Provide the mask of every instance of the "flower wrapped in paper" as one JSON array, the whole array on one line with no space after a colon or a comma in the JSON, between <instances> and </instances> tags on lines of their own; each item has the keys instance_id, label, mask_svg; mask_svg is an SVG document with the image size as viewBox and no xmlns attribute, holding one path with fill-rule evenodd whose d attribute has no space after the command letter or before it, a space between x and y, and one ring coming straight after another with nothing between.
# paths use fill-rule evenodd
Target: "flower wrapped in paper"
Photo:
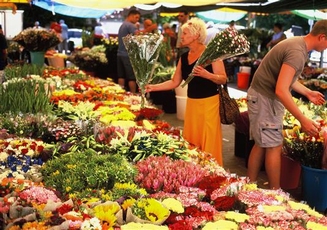
<instances>
[{"instance_id":1,"label":"flower wrapped in paper","mask_svg":"<svg viewBox=\"0 0 327 230\"><path fill-rule=\"evenodd\" d=\"M244 34L239 34L236 29L228 28L224 30L216 34L216 35L208 44L206 48L202 54L199 58L194 66L194 68L199 65L205 67L209 65L213 62L219 59L223 60L229 58L249 52L250 48L250 44ZM184 87L194 78L193 71L182 85Z\"/></svg>"},{"instance_id":2,"label":"flower wrapped in paper","mask_svg":"<svg viewBox=\"0 0 327 230\"><path fill-rule=\"evenodd\" d=\"M123 38L123 41L127 51L136 79L136 81L141 91L141 108L144 108L145 98L145 85L151 82L154 71L159 54L162 43L163 37L161 34L155 33L151 33L147 34L133 35L128 35Z\"/></svg>"}]
</instances>

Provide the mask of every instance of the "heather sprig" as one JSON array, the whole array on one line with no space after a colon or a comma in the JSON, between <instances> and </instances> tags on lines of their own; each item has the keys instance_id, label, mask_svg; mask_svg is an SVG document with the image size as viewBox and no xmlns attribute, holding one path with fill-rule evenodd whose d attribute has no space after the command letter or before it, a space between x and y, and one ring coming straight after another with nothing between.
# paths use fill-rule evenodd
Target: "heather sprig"
<instances>
[{"instance_id":1,"label":"heather sprig","mask_svg":"<svg viewBox=\"0 0 327 230\"><path fill-rule=\"evenodd\" d=\"M136 165L138 171L138 175L136 176L135 181L142 187L146 189L149 193L153 193L161 191L166 192L178 192L181 186L192 187L202 179L205 175L206 171L203 170L201 166L198 165L191 162L187 162L183 160L171 160L168 156L153 157L155 156L145 159L147 160L139 161Z\"/></svg>"}]
</instances>

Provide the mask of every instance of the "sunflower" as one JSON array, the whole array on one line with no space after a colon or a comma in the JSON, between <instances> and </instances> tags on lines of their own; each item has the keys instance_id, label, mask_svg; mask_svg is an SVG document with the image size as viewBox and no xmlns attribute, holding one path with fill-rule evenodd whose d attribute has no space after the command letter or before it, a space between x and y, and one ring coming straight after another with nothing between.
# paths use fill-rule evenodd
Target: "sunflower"
<instances>
[{"instance_id":1,"label":"sunflower","mask_svg":"<svg viewBox=\"0 0 327 230\"><path fill-rule=\"evenodd\" d=\"M133 206L133 204L137 201L133 198L129 198L125 200L121 206L123 209L123 210L127 210L127 208Z\"/></svg>"},{"instance_id":2,"label":"sunflower","mask_svg":"<svg viewBox=\"0 0 327 230\"><path fill-rule=\"evenodd\" d=\"M96 216L99 220L107 222L111 227L114 225L117 219L115 215L120 209L120 207L118 203L110 203L106 204L102 204L97 206L93 209L95 213L95 218Z\"/></svg>"},{"instance_id":3,"label":"sunflower","mask_svg":"<svg viewBox=\"0 0 327 230\"><path fill-rule=\"evenodd\" d=\"M147 203L148 203L144 208L146 216L151 222L163 221L169 217L170 213L169 209L168 209L165 207L158 201L154 199L147 199Z\"/></svg>"}]
</instances>

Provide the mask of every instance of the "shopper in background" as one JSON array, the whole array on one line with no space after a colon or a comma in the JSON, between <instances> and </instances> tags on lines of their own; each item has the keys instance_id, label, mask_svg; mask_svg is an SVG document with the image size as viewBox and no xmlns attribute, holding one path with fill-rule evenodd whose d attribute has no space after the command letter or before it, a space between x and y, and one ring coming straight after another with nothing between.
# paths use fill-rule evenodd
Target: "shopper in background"
<instances>
[{"instance_id":1,"label":"shopper in background","mask_svg":"<svg viewBox=\"0 0 327 230\"><path fill-rule=\"evenodd\" d=\"M176 59L175 61L176 55L176 46L177 36L176 32L172 30L169 23L166 23L162 25L163 31L162 33L164 37L164 41L163 39L164 44L168 44L166 46L166 51L165 55L164 55L167 62L167 65L174 66L175 66Z\"/></svg>"},{"instance_id":2,"label":"shopper in background","mask_svg":"<svg viewBox=\"0 0 327 230\"><path fill-rule=\"evenodd\" d=\"M61 41L62 41L61 32L62 34L62 29L60 24L56 22L52 22L50 25L50 30L54 31L59 39Z\"/></svg>"},{"instance_id":3,"label":"shopper in background","mask_svg":"<svg viewBox=\"0 0 327 230\"><path fill-rule=\"evenodd\" d=\"M61 37L62 41L61 42L58 46L58 49L60 53L63 53L64 50L67 55L68 45L67 41L68 39L68 26L66 25L64 20L60 20L59 22L61 27Z\"/></svg>"},{"instance_id":4,"label":"shopper in background","mask_svg":"<svg viewBox=\"0 0 327 230\"><path fill-rule=\"evenodd\" d=\"M41 29L42 27L40 25L39 21L35 21L34 26L33 28L36 29Z\"/></svg>"},{"instance_id":5,"label":"shopper in background","mask_svg":"<svg viewBox=\"0 0 327 230\"><path fill-rule=\"evenodd\" d=\"M97 22L97 24L94 29L94 34L93 45L101 45L102 43L101 39L106 38L108 37L104 30L104 29L101 22Z\"/></svg>"},{"instance_id":6,"label":"shopper in background","mask_svg":"<svg viewBox=\"0 0 327 230\"><path fill-rule=\"evenodd\" d=\"M150 33L154 33L156 32L156 28L157 27L153 27L154 24L152 20L150 19L145 19L143 22L143 26L144 30L148 31ZM155 28L155 29L151 30L151 28Z\"/></svg>"},{"instance_id":7,"label":"shopper in background","mask_svg":"<svg viewBox=\"0 0 327 230\"><path fill-rule=\"evenodd\" d=\"M280 23L275 23L273 28L274 32L274 33L270 42L268 42L266 46L268 47L266 48L271 48L281 41L287 38L285 34L282 29L283 29L282 24Z\"/></svg>"},{"instance_id":8,"label":"shopper in background","mask_svg":"<svg viewBox=\"0 0 327 230\"><path fill-rule=\"evenodd\" d=\"M120 27L118 33L118 44L117 61L118 83L121 87L125 88L126 80L128 85L128 90L133 93L137 93L137 88L135 76L128 55L127 51L123 42L123 38L129 34L138 34L142 32L145 33L151 32L153 30L157 29L157 24L154 23L150 26L145 29L140 30L136 27L136 23L138 23L141 15L139 11L133 9L128 12L127 17Z\"/></svg>"},{"instance_id":9,"label":"shopper in background","mask_svg":"<svg viewBox=\"0 0 327 230\"><path fill-rule=\"evenodd\" d=\"M176 49L176 63L178 63L180 56L184 53L188 51L188 47L183 46L182 42L181 41L182 32L181 28L189 19L189 15L188 11L180 11L178 15L178 20L179 24L177 36Z\"/></svg>"},{"instance_id":10,"label":"shopper in background","mask_svg":"<svg viewBox=\"0 0 327 230\"><path fill-rule=\"evenodd\" d=\"M327 20L321 20L316 23L310 33L305 36L298 36L287 39L280 42L272 49L265 56L255 73L247 94L249 118L250 122L250 137L255 143L250 154L248 164L248 175L252 183L256 181L263 162L265 162L265 167L271 189L280 189L280 183L281 159L282 147L284 138L282 133L284 112L285 108L300 122L302 131L309 135L314 136L318 134L318 124L303 114L295 103L290 91L293 90L309 99L312 103L320 105L325 102L324 95L317 91L312 91L296 80L303 71L305 64L309 57L307 53L313 50L320 52L327 48Z\"/></svg>"},{"instance_id":11,"label":"shopper in background","mask_svg":"<svg viewBox=\"0 0 327 230\"><path fill-rule=\"evenodd\" d=\"M174 49L175 49L177 40L177 35L176 33L172 28L169 23L165 23L164 25L163 23L162 29L163 27L163 31L162 34L167 37L169 37L171 47Z\"/></svg>"},{"instance_id":12,"label":"shopper in background","mask_svg":"<svg viewBox=\"0 0 327 230\"><path fill-rule=\"evenodd\" d=\"M182 25L181 45L190 49L181 56L172 79L160 84L150 84L146 86L147 92L171 90L179 86L184 78L184 81L192 71L195 76L188 85L187 98L184 122L183 137L190 143L194 145L203 151L211 154L221 166L223 166L222 149L222 133L219 112L219 96L217 90L217 84L224 84L227 80L224 65L222 60L218 60L205 68L198 66L192 70L196 62L206 47L204 43L206 38L206 25L201 19L193 18Z\"/></svg>"},{"instance_id":13,"label":"shopper in background","mask_svg":"<svg viewBox=\"0 0 327 230\"><path fill-rule=\"evenodd\" d=\"M230 20L229 27L229 28L233 29L237 29L235 27L235 22L233 19L231 22Z\"/></svg>"}]
</instances>

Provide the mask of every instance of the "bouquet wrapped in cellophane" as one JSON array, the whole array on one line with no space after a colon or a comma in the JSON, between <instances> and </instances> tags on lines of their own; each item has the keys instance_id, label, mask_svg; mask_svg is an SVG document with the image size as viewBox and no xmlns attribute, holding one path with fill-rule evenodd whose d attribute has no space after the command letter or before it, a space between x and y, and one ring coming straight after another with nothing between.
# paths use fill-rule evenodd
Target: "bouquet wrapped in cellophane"
<instances>
[{"instance_id":1,"label":"bouquet wrapped in cellophane","mask_svg":"<svg viewBox=\"0 0 327 230\"><path fill-rule=\"evenodd\" d=\"M144 108L145 102L145 86L151 82L155 67L160 51L162 43L163 37L160 33L150 33L148 34L132 35L128 35L123 38L124 44L128 53L129 58L135 75L136 81L141 91L141 108Z\"/></svg>"},{"instance_id":2,"label":"bouquet wrapped in cellophane","mask_svg":"<svg viewBox=\"0 0 327 230\"><path fill-rule=\"evenodd\" d=\"M197 61L194 67L199 66L205 67L209 65L213 62L219 59L223 60L229 58L249 52L250 44L244 34L239 34L237 30L233 28L228 28L216 34L214 38L211 39L206 48L202 54ZM181 86L184 87L194 78L193 72L189 74L189 75L185 82Z\"/></svg>"}]
</instances>

